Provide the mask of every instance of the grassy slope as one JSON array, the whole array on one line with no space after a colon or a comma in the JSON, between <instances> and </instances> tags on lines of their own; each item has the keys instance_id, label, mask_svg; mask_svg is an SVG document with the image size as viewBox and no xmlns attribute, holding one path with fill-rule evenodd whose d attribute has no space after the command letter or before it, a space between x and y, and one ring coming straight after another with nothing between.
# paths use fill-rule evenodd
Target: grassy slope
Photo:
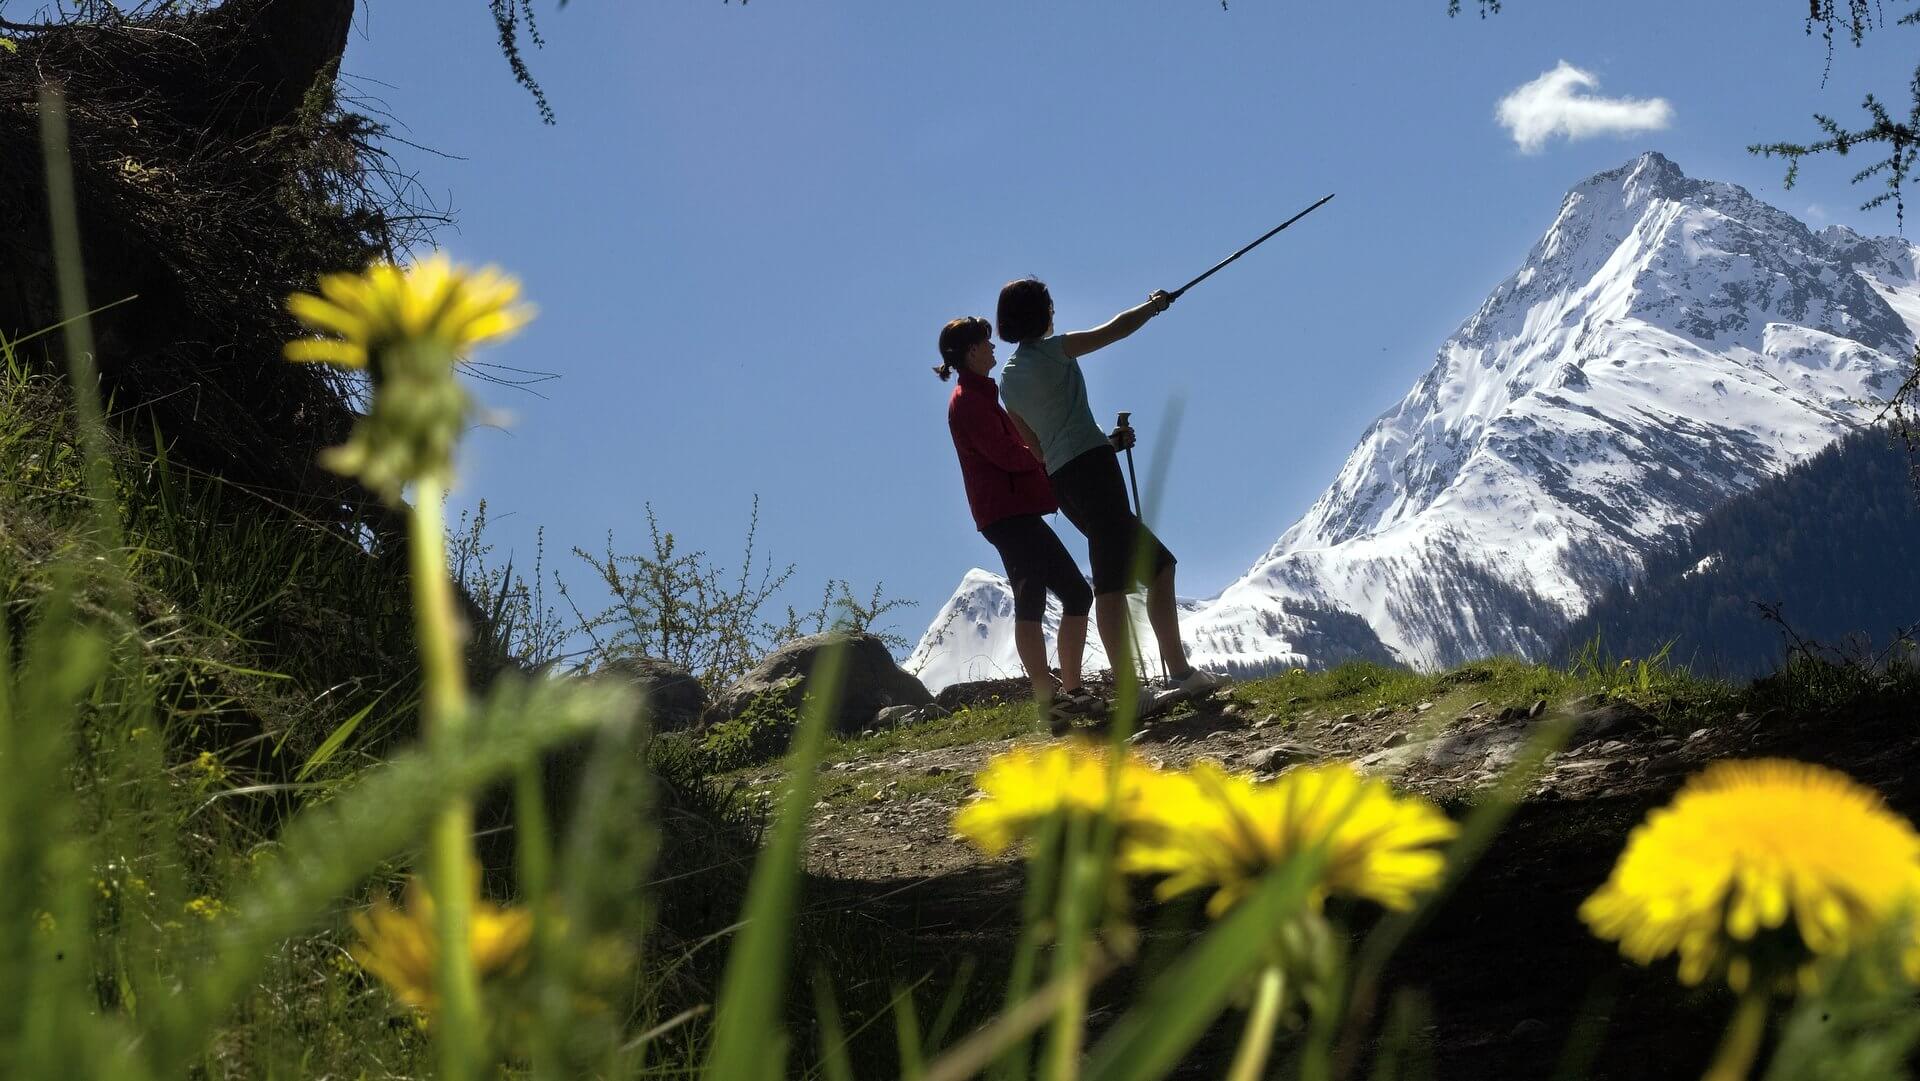
<instances>
[{"instance_id":1,"label":"grassy slope","mask_svg":"<svg viewBox=\"0 0 1920 1081\"><path fill-rule=\"evenodd\" d=\"M91 835L100 918L96 963L105 1006L132 992L123 975L190 948L198 926L219 918L226 886L247 873L254 852L271 841L275 825L303 801L323 798L412 729L410 650L403 587L347 538L124 446L116 447L116 483L133 611L114 631L121 644L74 737L83 829ZM409 1073L422 1061L420 1036L410 1025L393 1028L389 1006L345 958L340 920L330 930L288 945L273 961L273 978L250 998L202 1063L209 1076L289 1076L307 1069L381 1077ZM57 559L75 550L88 524L83 473L61 382L30 374L17 352L0 341L0 595L14 640L34 625ZM109 608L97 596L87 606L103 617Z\"/></svg>"},{"instance_id":2,"label":"grassy slope","mask_svg":"<svg viewBox=\"0 0 1920 1081\"><path fill-rule=\"evenodd\" d=\"M122 444L115 447L117 496L133 593L133 619L119 630L126 647L83 718L75 780L93 847L103 917L97 941L103 1006L124 1007L133 990L121 973L183 955L288 816L307 803L331 799L414 734L416 669L405 572L371 556L339 530L303 520L275 505ZM346 913L365 897L349 898L322 932L288 943L200 1064L208 1077L418 1077L431 1059L421 1027L349 959ZM711 998L755 853L760 816L665 751L652 756L660 849L647 899L648 956L633 982L628 1031L638 1031ZM80 453L74 444L63 383L28 372L8 343L0 340L0 595L16 642L35 622L57 556L77 549L89 521ZM797 969L794 1002L804 1004L815 961L848 974L854 984L842 998L850 1011L875 1013L891 993L883 944L872 932L820 911L801 921L794 949L812 960ZM696 1020L653 1044L649 1068L672 1072L697 1059L704 1025ZM403 868L395 865L366 883L369 891L394 889ZM581 764L577 755L548 775L564 787Z\"/></svg>"}]
</instances>

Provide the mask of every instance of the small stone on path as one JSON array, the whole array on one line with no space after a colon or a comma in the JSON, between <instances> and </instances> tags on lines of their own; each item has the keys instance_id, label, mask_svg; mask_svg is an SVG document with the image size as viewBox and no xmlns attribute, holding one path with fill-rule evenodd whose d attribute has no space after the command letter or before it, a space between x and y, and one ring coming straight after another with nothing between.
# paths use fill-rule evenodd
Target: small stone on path
<instances>
[{"instance_id":1,"label":"small stone on path","mask_svg":"<svg viewBox=\"0 0 1920 1081\"><path fill-rule=\"evenodd\" d=\"M1242 761L1248 769L1260 772L1276 771L1284 766L1317 758L1318 754L1313 748L1295 743L1281 743L1243 755Z\"/></svg>"}]
</instances>

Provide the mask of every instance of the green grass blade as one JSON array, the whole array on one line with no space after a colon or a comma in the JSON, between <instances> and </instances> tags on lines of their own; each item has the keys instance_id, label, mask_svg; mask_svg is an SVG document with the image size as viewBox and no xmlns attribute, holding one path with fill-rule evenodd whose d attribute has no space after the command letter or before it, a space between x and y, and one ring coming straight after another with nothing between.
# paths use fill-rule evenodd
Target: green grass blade
<instances>
[{"instance_id":1,"label":"green grass blade","mask_svg":"<svg viewBox=\"0 0 1920 1081\"><path fill-rule=\"evenodd\" d=\"M1371 1081L1412 1081L1433 1076L1430 1051L1421 1044L1422 1035L1431 1028L1431 1011L1422 997L1411 992L1403 992L1395 997L1381 1041L1381 1049L1371 1074Z\"/></svg>"},{"instance_id":2,"label":"green grass blade","mask_svg":"<svg viewBox=\"0 0 1920 1081\"><path fill-rule=\"evenodd\" d=\"M1103 884L1099 876L1100 858L1093 848L1099 841L1089 835L1100 831L1078 815L1069 822L1066 834L1066 849L1055 921L1057 936L1051 961L1055 977L1068 976L1081 970L1090 942L1091 927ZM1050 1081L1073 1081L1082 1055L1087 993L1082 983L1070 980L1050 1031L1043 1058L1042 1076Z\"/></svg>"},{"instance_id":3,"label":"green grass blade","mask_svg":"<svg viewBox=\"0 0 1920 1081\"><path fill-rule=\"evenodd\" d=\"M1081 987L1093 987L1112 970L1114 964L1095 947L1088 952L1094 954L1083 968L1062 974L1021 1000L1010 1002L1000 1014L955 1044L928 1068L924 1081L961 1081L979 1076L989 1065L1005 1061L1005 1048L1025 1045L1028 1037L1052 1018L1063 1000L1081 993Z\"/></svg>"},{"instance_id":4,"label":"green grass blade","mask_svg":"<svg viewBox=\"0 0 1920 1081\"><path fill-rule=\"evenodd\" d=\"M532 913L532 959L530 967L536 995L536 1020L529 1035L529 1081L546 1081L560 1076L553 1042L557 1026L551 1022L549 1002L565 993L565 980L558 963L560 942L551 909L552 857L544 791L538 762L526 762L516 769L514 794L516 873L521 897Z\"/></svg>"},{"instance_id":5,"label":"green grass blade","mask_svg":"<svg viewBox=\"0 0 1920 1081\"><path fill-rule=\"evenodd\" d=\"M54 589L28 639L25 660L16 678L11 666L12 644L0 617L0 758L10 777L0 788L0 991L0 1074L25 1077L64 1061L61 1045L72 1035L73 1015L89 1012L91 915L86 868L75 821L74 796L68 781L74 719L78 705L107 669L108 649L100 634L79 621L74 605L77 588L70 570L56 569Z\"/></svg>"},{"instance_id":6,"label":"green grass blade","mask_svg":"<svg viewBox=\"0 0 1920 1081\"><path fill-rule=\"evenodd\" d=\"M314 771L324 766L347 741L386 696L384 691L364 707L337 725L328 736L308 757L296 772L294 781L305 782Z\"/></svg>"},{"instance_id":7,"label":"green grass blade","mask_svg":"<svg viewBox=\"0 0 1920 1081\"><path fill-rule=\"evenodd\" d=\"M1065 832L1065 816L1055 814L1042 823L1031 841L1032 852L1027 861L1027 881L1022 903L1021 931L1012 962L1004 1010L1012 1010L1028 999L1037 969L1042 929L1059 881L1060 854ZM1008 1046L993 1070L994 1081L1024 1081L1031 1073L1031 1041L1024 1036Z\"/></svg>"},{"instance_id":8,"label":"green grass blade","mask_svg":"<svg viewBox=\"0 0 1920 1081\"><path fill-rule=\"evenodd\" d=\"M562 1077L606 1075L619 1055L623 1035L612 1012L582 1013L575 1005L582 996L604 997L610 994L609 977L597 961L614 951L638 956L644 934L646 888L658 851L653 778L636 743L640 736L630 724L603 729L591 750L570 815L570 824L553 872L560 915L549 941L556 948L548 966L553 978L542 990L543 1008ZM527 851L535 851L539 843L528 837ZM535 883L527 878L522 885L532 891Z\"/></svg>"},{"instance_id":9,"label":"green grass blade","mask_svg":"<svg viewBox=\"0 0 1920 1081\"><path fill-rule=\"evenodd\" d=\"M924 1075L923 1036L920 1029L911 989L897 989L892 1004L892 1012L894 1016L900 1066L900 1077L905 1081L918 1081Z\"/></svg>"},{"instance_id":10,"label":"green grass blade","mask_svg":"<svg viewBox=\"0 0 1920 1081\"><path fill-rule=\"evenodd\" d=\"M846 666L846 645L838 643L820 651L809 679L809 694L787 758L785 786L779 814L752 875L743 914L743 927L728 958L715 1017L713 1042L701 1075L709 1081L771 1081L784 1075L784 1042L772 1038L784 1029L783 1003L788 969L789 932L817 766L829 718L836 709Z\"/></svg>"},{"instance_id":11,"label":"green grass blade","mask_svg":"<svg viewBox=\"0 0 1920 1081\"><path fill-rule=\"evenodd\" d=\"M854 1074L848 1053L846 1036L832 988L831 973L820 968L811 982L815 1001L815 1015L819 1026L822 1049L821 1069L827 1081L854 1081Z\"/></svg>"},{"instance_id":12,"label":"green grass blade","mask_svg":"<svg viewBox=\"0 0 1920 1081\"><path fill-rule=\"evenodd\" d=\"M43 155L45 160L55 267L80 446L86 459L85 477L94 516L95 542L113 559L118 559L121 540L114 481L103 413L98 396L99 382L90 320L86 317L85 278L69 147L66 103L60 92L42 88L39 101ZM123 602L115 610L126 610Z\"/></svg>"},{"instance_id":13,"label":"green grass blade","mask_svg":"<svg viewBox=\"0 0 1920 1081\"><path fill-rule=\"evenodd\" d=\"M976 965L975 959L971 956L963 958L953 976L941 1008L927 1034L927 1047L930 1052L937 1052L944 1046L947 1038L964 1005Z\"/></svg>"},{"instance_id":14,"label":"green grass blade","mask_svg":"<svg viewBox=\"0 0 1920 1081\"><path fill-rule=\"evenodd\" d=\"M1552 1081L1586 1081L1591 1075L1612 1016L1617 996L1618 976L1610 976L1589 989L1568 1033L1559 1061L1552 1075Z\"/></svg>"},{"instance_id":15,"label":"green grass blade","mask_svg":"<svg viewBox=\"0 0 1920 1081\"><path fill-rule=\"evenodd\" d=\"M82 312L71 318L10 338L0 334L0 351L11 364L18 346L50 334L65 331L73 319L87 319L138 299L139 294L131 294L118 300L108 302ZM12 375L23 378L27 372L23 364L12 368Z\"/></svg>"},{"instance_id":16,"label":"green grass blade","mask_svg":"<svg viewBox=\"0 0 1920 1081\"><path fill-rule=\"evenodd\" d=\"M1147 987L1133 1008L1116 1023L1092 1050L1082 1076L1092 1081L1141 1081L1166 1076L1268 956L1268 944L1274 929L1305 905L1310 884L1317 880L1324 852L1299 857L1265 877L1259 887Z\"/></svg>"}]
</instances>

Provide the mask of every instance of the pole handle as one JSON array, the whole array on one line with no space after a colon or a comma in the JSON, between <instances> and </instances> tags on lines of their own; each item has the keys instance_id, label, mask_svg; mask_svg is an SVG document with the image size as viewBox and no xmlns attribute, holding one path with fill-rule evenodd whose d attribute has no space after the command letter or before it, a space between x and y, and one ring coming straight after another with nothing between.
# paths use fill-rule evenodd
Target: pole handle
<instances>
[{"instance_id":1,"label":"pole handle","mask_svg":"<svg viewBox=\"0 0 1920 1081\"><path fill-rule=\"evenodd\" d=\"M1130 428L1130 417L1131 415L1129 411L1120 411L1117 416L1116 425L1117 428Z\"/></svg>"}]
</instances>

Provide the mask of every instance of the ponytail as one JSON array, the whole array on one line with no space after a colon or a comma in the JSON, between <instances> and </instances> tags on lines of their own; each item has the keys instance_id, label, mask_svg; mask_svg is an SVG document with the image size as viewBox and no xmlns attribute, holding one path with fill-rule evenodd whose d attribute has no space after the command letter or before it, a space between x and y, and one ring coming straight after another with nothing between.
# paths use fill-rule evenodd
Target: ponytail
<instances>
[{"instance_id":1,"label":"ponytail","mask_svg":"<svg viewBox=\"0 0 1920 1081\"><path fill-rule=\"evenodd\" d=\"M943 327L938 339L938 349L943 362L932 370L943 382L949 379L950 375L964 365L966 354L976 344L990 340L992 329L986 320L976 317L963 317L951 321Z\"/></svg>"}]
</instances>

